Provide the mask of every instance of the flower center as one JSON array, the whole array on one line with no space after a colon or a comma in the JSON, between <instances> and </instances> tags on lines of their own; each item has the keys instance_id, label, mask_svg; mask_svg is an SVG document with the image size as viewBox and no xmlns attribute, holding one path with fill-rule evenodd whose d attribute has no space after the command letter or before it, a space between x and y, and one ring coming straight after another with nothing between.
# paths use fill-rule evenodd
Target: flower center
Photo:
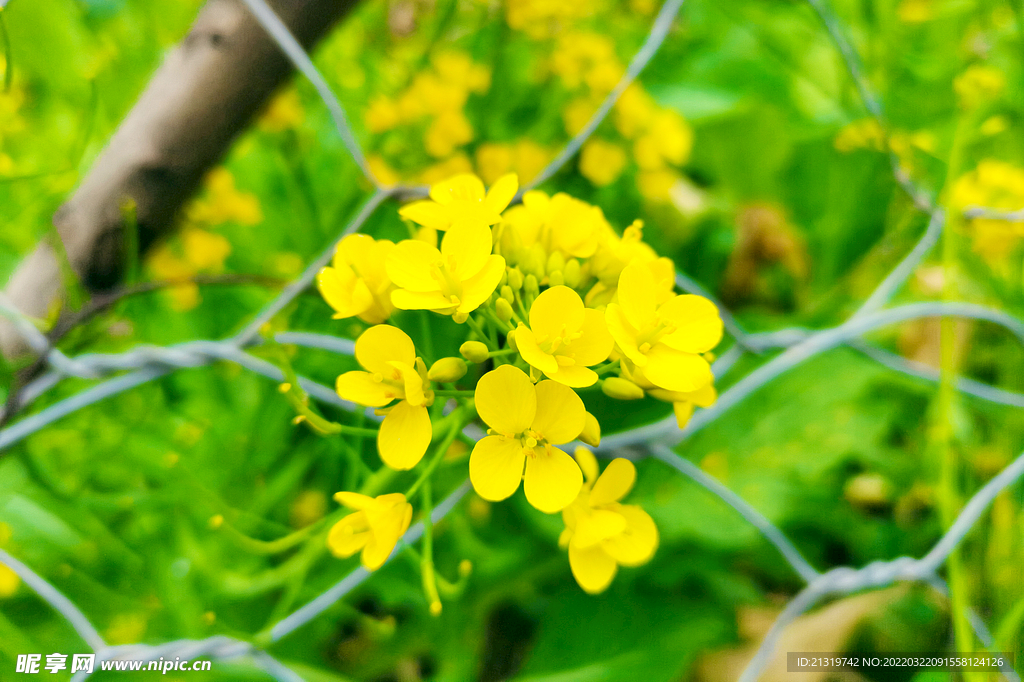
<instances>
[{"instance_id":1,"label":"flower center","mask_svg":"<svg viewBox=\"0 0 1024 682\"><path fill-rule=\"evenodd\" d=\"M431 265L429 271L431 276L438 284L441 293L452 301L453 305L458 305L462 296L463 290L462 283L456 275L457 262L454 255L449 255L442 258Z\"/></svg>"}]
</instances>

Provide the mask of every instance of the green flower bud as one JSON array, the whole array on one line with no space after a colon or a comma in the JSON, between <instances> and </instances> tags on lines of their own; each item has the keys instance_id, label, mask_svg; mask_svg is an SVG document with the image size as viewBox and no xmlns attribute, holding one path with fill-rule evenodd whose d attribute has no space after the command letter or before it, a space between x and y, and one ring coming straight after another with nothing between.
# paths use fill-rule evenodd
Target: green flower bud
<instances>
[{"instance_id":1,"label":"green flower bud","mask_svg":"<svg viewBox=\"0 0 1024 682\"><path fill-rule=\"evenodd\" d=\"M593 447L598 447L601 439L601 428L597 419L590 413L586 411L584 428L578 438L582 442Z\"/></svg>"},{"instance_id":2,"label":"green flower bud","mask_svg":"<svg viewBox=\"0 0 1024 682\"><path fill-rule=\"evenodd\" d=\"M507 335L508 347L518 352L518 348L515 342L515 333L514 335L515 330L510 330Z\"/></svg>"},{"instance_id":3,"label":"green flower bud","mask_svg":"<svg viewBox=\"0 0 1024 682\"><path fill-rule=\"evenodd\" d=\"M557 271L550 272L548 276L548 282L549 286L558 286L564 284L564 276L562 271L556 270Z\"/></svg>"},{"instance_id":4,"label":"green flower bud","mask_svg":"<svg viewBox=\"0 0 1024 682\"><path fill-rule=\"evenodd\" d=\"M544 247L540 243L535 243L530 249L527 254L522 265L524 271L529 274L533 274L538 279L543 278L546 273L545 268L547 257Z\"/></svg>"},{"instance_id":5,"label":"green flower bud","mask_svg":"<svg viewBox=\"0 0 1024 682\"><path fill-rule=\"evenodd\" d=\"M513 316L513 309L509 302L504 298L499 298L496 302L496 313L499 319L503 322L509 322Z\"/></svg>"},{"instance_id":6,"label":"green flower bud","mask_svg":"<svg viewBox=\"0 0 1024 682\"><path fill-rule=\"evenodd\" d=\"M556 251L551 254L548 258L546 266L546 271L549 276L554 272L559 272L564 270L566 264L564 256L560 252Z\"/></svg>"},{"instance_id":7,"label":"green flower bud","mask_svg":"<svg viewBox=\"0 0 1024 682\"><path fill-rule=\"evenodd\" d=\"M609 377L602 382L602 392L608 396L620 400L634 400L644 398L644 391L636 384L628 380L618 377Z\"/></svg>"},{"instance_id":8,"label":"green flower bud","mask_svg":"<svg viewBox=\"0 0 1024 682\"><path fill-rule=\"evenodd\" d=\"M576 259L569 259L566 263L563 271L564 284L572 288L577 287L580 282L580 262Z\"/></svg>"},{"instance_id":9,"label":"green flower bud","mask_svg":"<svg viewBox=\"0 0 1024 682\"><path fill-rule=\"evenodd\" d=\"M489 357L489 352L487 347L484 343L477 341L467 341L460 346L460 354L468 361L476 363L484 363Z\"/></svg>"},{"instance_id":10,"label":"green flower bud","mask_svg":"<svg viewBox=\"0 0 1024 682\"><path fill-rule=\"evenodd\" d=\"M539 286L537 277L532 274L526 276L524 284L526 293L526 295L532 299L536 297L539 293Z\"/></svg>"},{"instance_id":11,"label":"green flower bud","mask_svg":"<svg viewBox=\"0 0 1024 682\"><path fill-rule=\"evenodd\" d=\"M511 287L507 285L502 286L500 292L500 296L510 304L515 302L514 293Z\"/></svg>"},{"instance_id":12,"label":"green flower bud","mask_svg":"<svg viewBox=\"0 0 1024 682\"><path fill-rule=\"evenodd\" d=\"M468 318L468 313L460 312L455 312L452 316L453 321L459 324L463 324Z\"/></svg>"},{"instance_id":13,"label":"green flower bud","mask_svg":"<svg viewBox=\"0 0 1024 682\"><path fill-rule=\"evenodd\" d=\"M521 289L524 283L524 279L523 274L520 269L517 267L508 271L508 284L513 290L517 290Z\"/></svg>"},{"instance_id":14,"label":"green flower bud","mask_svg":"<svg viewBox=\"0 0 1024 682\"><path fill-rule=\"evenodd\" d=\"M446 357L438 360L431 367L427 375L429 380L434 381L447 383L457 381L465 375L467 371L467 367L466 363L462 358L452 357Z\"/></svg>"}]
</instances>

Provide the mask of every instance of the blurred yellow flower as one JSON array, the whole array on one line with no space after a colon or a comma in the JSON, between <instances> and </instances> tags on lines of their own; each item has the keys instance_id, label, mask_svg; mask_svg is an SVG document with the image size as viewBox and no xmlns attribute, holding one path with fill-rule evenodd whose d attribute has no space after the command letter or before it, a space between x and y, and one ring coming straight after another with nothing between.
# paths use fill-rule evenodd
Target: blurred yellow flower
<instances>
[{"instance_id":1,"label":"blurred yellow flower","mask_svg":"<svg viewBox=\"0 0 1024 682\"><path fill-rule=\"evenodd\" d=\"M481 377L474 392L477 412L490 429L489 435L477 442L470 456L470 478L477 493L486 500L497 501L511 497L523 480L526 497L530 504L546 513L554 513L564 508L576 498L583 481L579 467L571 457L554 446L571 441L579 436L585 426L586 412L581 399L572 389L553 381L543 381L535 386L523 371L511 365L503 365Z\"/></svg>"},{"instance_id":2,"label":"blurred yellow flower","mask_svg":"<svg viewBox=\"0 0 1024 682\"><path fill-rule=\"evenodd\" d=\"M424 145L427 153L436 158L448 157L456 148L472 141L474 135L473 128L460 109L451 109L439 113L431 123L427 130L424 140Z\"/></svg>"},{"instance_id":3,"label":"blurred yellow flower","mask_svg":"<svg viewBox=\"0 0 1024 682\"><path fill-rule=\"evenodd\" d=\"M360 562L366 569L372 571L381 567L393 551L398 541L410 526L413 510L402 493L393 493L372 497L352 492L339 492L333 497L337 502L356 511L337 522L329 531L327 544L331 552L339 558L347 558L361 551Z\"/></svg>"},{"instance_id":4,"label":"blurred yellow flower","mask_svg":"<svg viewBox=\"0 0 1024 682\"><path fill-rule=\"evenodd\" d=\"M369 327L355 342L355 358L366 371L350 371L338 377L335 389L341 398L365 406L383 408L395 400L399 401L387 410L379 431L377 441L379 453L383 462L392 469L401 470L411 469L420 461L431 441L432 429L427 409L433 402L434 397L423 361L417 357L413 341L406 333L395 327L387 325Z\"/></svg>"},{"instance_id":5,"label":"blurred yellow flower","mask_svg":"<svg viewBox=\"0 0 1024 682\"><path fill-rule=\"evenodd\" d=\"M693 137L692 130L680 114L669 110L661 110L654 115L646 132L634 142L634 155L639 168L647 170L659 169L666 164L678 166L686 162L692 149Z\"/></svg>"},{"instance_id":6,"label":"blurred yellow flower","mask_svg":"<svg viewBox=\"0 0 1024 682\"><path fill-rule=\"evenodd\" d=\"M386 272L386 261L395 244L386 239L376 240L366 234L353 234L345 237L337 245L332 265L325 267L318 273L317 280L319 291L326 301L335 311L334 320L355 316L370 324L380 324L389 318L392 312L391 293L395 288Z\"/></svg>"},{"instance_id":7,"label":"blurred yellow flower","mask_svg":"<svg viewBox=\"0 0 1024 682\"><path fill-rule=\"evenodd\" d=\"M523 138L512 144L506 143L483 143L478 146L475 153L476 167L478 173L485 183L493 184L502 176L508 173L515 173L521 183L528 183L541 172L553 156L550 150L529 139Z\"/></svg>"},{"instance_id":8,"label":"blurred yellow flower","mask_svg":"<svg viewBox=\"0 0 1024 682\"><path fill-rule=\"evenodd\" d=\"M1002 161L988 159L980 162L975 170L965 174L956 180L951 189L949 201L952 208L962 210L973 207L984 207L999 211L1015 211L1024 209L1024 169ZM1024 223L982 218L970 220L972 247L990 266L999 266L1024 235Z\"/></svg>"},{"instance_id":9,"label":"blurred yellow flower","mask_svg":"<svg viewBox=\"0 0 1024 682\"><path fill-rule=\"evenodd\" d=\"M302 122L304 114L297 91L292 87L284 90L276 95L270 102L257 123L258 127L265 132L282 132L286 130L297 128Z\"/></svg>"},{"instance_id":10,"label":"blurred yellow flower","mask_svg":"<svg viewBox=\"0 0 1024 682\"><path fill-rule=\"evenodd\" d=\"M364 115L365 124L371 133L380 133L397 127L402 121L402 112L394 101L383 95L378 95L372 99Z\"/></svg>"},{"instance_id":11,"label":"blurred yellow flower","mask_svg":"<svg viewBox=\"0 0 1024 682\"><path fill-rule=\"evenodd\" d=\"M635 466L624 458L615 458L598 478L598 465L592 453L581 446L574 454L587 478L576 499L561 512L566 527L559 539L560 546L568 548L570 567L577 582L584 591L593 595L604 591L615 577L619 566L639 566L649 561L656 551L659 541L657 528L650 516L639 506L621 504L620 500L632 489L636 477Z\"/></svg>"},{"instance_id":12,"label":"blurred yellow flower","mask_svg":"<svg viewBox=\"0 0 1024 682\"><path fill-rule=\"evenodd\" d=\"M627 159L625 151L618 145L598 139L593 138L582 146L579 164L580 173L598 187L605 186L615 181L621 174L625 166Z\"/></svg>"},{"instance_id":13,"label":"blurred yellow flower","mask_svg":"<svg viewBox=\"0 0 1024 682\"><path fill-rule=\"evenodd\" d=\"M221 235L194 227L186 227L181 234L182 246L185 259L196 270L217 272L223 268L225 260L232 250L230 242Z\"/></svg>"},{"instance_id":14,"label":"blurred yellow flower","mask_svg":"<svg viewBox=\"0 0 1024 682\"><path fill-rule=\"evenodd\" d=\"M14 571L5 565L0 564L0 599L11 598L17 591L20 583L20 579Z\"/></svg>"},{"instance_id":15,"label":"blurred yellow flower","mask_svg":"<svg viewBox=\"0 0 1024 682\"><path fill-rule=\"evenodd\" d=\"M593 15L602 3L591 0L564 0L556 3L549 0L509 0L505 3L506 21L509 27L524 32L533 39L539 39L556 35L577 20Z\"/></svg>"},{"instance_id":16,"label":"blurred yellow flower","mask_svg":"<svg viewBox=\"0 0 1024 682\"><path fill-rule=\"evenodd\" d=\"M554 286L541 293L532 304L529 314L530 327L520 323L515 334L515 341L519 352L525 361L551 379L571 387L587 387L597 382L598 376L590 367L606 360L615 342L607 330L603 312L586 308L578 293L566 286Z\"/></svg>"},{"instance_id":17,"label":"blurred yellow flower","mask_svg":"<svg viewBox=\"0 0 1024 682\"><path fill-rule=\"evenodd\" d=\"M458 152L449 158L429 166L421 171L419 175L419 179L423 184L432 185L446 180L456 175L472 173L473 169L472 164L468 156L462 152Z\"/></svg>"},{"instance_id":18,"label":"blurred yellow flower","mask_svg":"<svg viewBox=\"0 0 1024 682\"><path fill-rule=\"evenodd\" d=\"M244 225L256 225L263 221L263 217L258 200L254 194L237 191L233 175L226 168L218 167L209 172L204 182L205 194L186 207L186 216L189 221L210 226L218 225L231 221Z\"/></svg>"},{"instance_id":19,"label":"blurred yellow flower","mask_svg":"<svg viewBox=\"0 0 1024 682\"><path fill-rule=\"evenodd\" d=\"M996 99L1005 90L1006 80L1005 74L1000 70L994 67L986 65L972 65L954 79L954 89L961 107L968 110L976 108L982 104Z\"/></svg>"}]
</instances>

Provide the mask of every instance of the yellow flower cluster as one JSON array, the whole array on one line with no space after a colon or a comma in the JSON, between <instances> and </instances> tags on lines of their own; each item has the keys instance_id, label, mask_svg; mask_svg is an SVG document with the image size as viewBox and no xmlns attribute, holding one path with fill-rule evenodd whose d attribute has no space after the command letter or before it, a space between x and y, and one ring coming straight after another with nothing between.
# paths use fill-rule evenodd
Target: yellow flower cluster
<instances>
[{"instance_id":1,"label":"yellow flower cluster","mask_svg":"<svg viewBox=\"0 0 1024 682\"><path fill-rule=\"evenodd\" d=\"M204 193L184 209L185 220L176 245L165 243L154 248L147 257L147 267L154 278L177 283L169 289L173 308L180 311L190 310L202 301L196 283L184 282L199 273L215 273L222 270L226 259L231 252L231 243L224 237L209 230L214 227L230 222L251 226L259 223L264 219L256 195L236 189L234 178L227 169L220 167L210 172L204 180Z\"/></svg>"},{"instance_id":2,"label":"yellow flower cluster","mask_svg":"<svg viewBox=\"0 0 1024 682\"><path fill-rule=\"evenodd\" d=\"M639 83L632 83L616 103L614 110L614 124L623 141L614 141L593 137L583 145L579 165L580 173L598 187L614 183L627 166L626 143L631 145L632 155L637 167L637 186L645 197L653 201L667 200L670 189L681 179L677 169L689 159L693 141L692 131L681 115L674 111L658 106ZM568 133L573 136L583 128L624 74L626 68L619 59L610 38L600 34L585 32L572 32L561 37L551 57L550 69L575 96L563 110L563 120Z\"/></svg>"},{"instance_id":3,"label":"yellow flower cluster","mask_svg":"<svg viewBox=\"0 0 1024 682\"><path fill-rule=\"evenodd\" d=\"M506 22L510 28L524 32L533 39L541 39L556 34L579 19L593 15L599 4L586 0L564 0L560 2L552 2L548 0L509 0L505 3L506 13Z\"/></svg>"},{"instance_id":4,"label":"yellow flower cluster","mask_svg":"<svg viewBox=\"0 0 1024 682\"><path fill-rule=\"evenodd\" d=\"M974 207L985 207L1000 211L1016 211L1024 209L1024 170L1005 162L996 160L983 160L976 169L958 178L952 187L950 197L950 207L959 210ZM1001 267L1005 265L1006 258L1019 243L1024 234L1024 223L986 218L976 218L970 221L970 231L973 249L992 267Z\"/></svg>"},{"instance_id":5,"label":"yellow flower cluster","mask_svg":"<svg viewBox=\"0 0 1024 682\"><path fill-rule=\"evenodd\" d=\"M474 63L466 53L449 50L433 55L429 69L417 74L409 86L395 97L379 95L372 100L364 114L364 122L371 133L383 133L404 126L426 126L423 136L424 149L430 157L441 160L441 164L458 164L458 168L446 167L450 171L468 170L469 160L460 149L474 139L474 129L462 111L471 93L482 94L490 88L490 72L487 67ZM399 176L380 155L374 155L368 160L376 176L385 184L395 184Z\"/></svg>"},{"instance_id":6,"label":"yellow flower cluster","mask_svg":"<svg viewBox=\"0 0 1024 682\"><path fill-rule=\"evenodd\" d=\"M435 397L462 399L460 410L477 417L488 430L469 454L469 477L479 497L494 502L510 498L522 484L527 502L544 513L563 512L572 571L585 591L598 592L606 588L619 566L646 563L657 545L657 530L642 509L620 503L636 476L630 463L617 459L599 479L592 454L578 449L575 460L558 446L577 441L599 445L601 425L587 410L580 391L597 386L607 395L624 401L652 397L672 404L680 427L686 424L695 405L708 407L716 398L707 355L722 338L722 323L715 305L703 297L674 293L674 264L645 244L639 220L618 235L599 208L562 193L526 192L520 205L509 206L519 188L515 175L500 176L488 191L476 175L459 175L430 187L430 198L409 203L399 211L418 237L394 243L356 234L339 243L334 263L319 274L320 291L338 317L358 316L372 325L355 342L355 357L363 369L342 374L337 383L338 396L385 414L376 440L382 462L393 470L416 468L439 429ZM394 310L428 310L468 327L461 358L441 358L429 366L406 333L385 323ZM397 538L404 512L370 514L369 501L343 502L366 515L342 524L332 547L338 555L350 555L376 537Z\"/></svg>"}]
</instances>

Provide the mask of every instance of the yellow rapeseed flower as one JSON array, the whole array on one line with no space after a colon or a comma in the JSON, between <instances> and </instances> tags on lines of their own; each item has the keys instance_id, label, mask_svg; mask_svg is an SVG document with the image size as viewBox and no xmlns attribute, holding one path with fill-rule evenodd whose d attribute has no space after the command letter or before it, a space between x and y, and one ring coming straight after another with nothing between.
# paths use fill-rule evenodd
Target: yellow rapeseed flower
<instances>
[{"instance_id":1,"label":"yellow rapeseed flower","mask_svg":"<svg viewBox=\"0 0 1024 682\"><path fill-rule=\"evenodd\" d=\"M523 371L511 365L503 365L481 377L476 387L475 402L478 414L490 428L489 435L476 443L469 461L470 478L477 493L486 500L497 501L510 497L523 481L527 500L536 508L546 513L554 513L564 508L576 498L583 481L579 467L571 457L554 446L571 441L579 436L585 427L586 411L582 401L572 389L553 381L542 381L535 386Z\"/></svg>"},{"instance_id":2,"label":"yellow rapeseed flower","mask_svg":"<svg viewBox=\"0 0 1024 682\"><path fill-rule=\"evenodd\" d=\"M303 118L303 110L297 92L294 88L288 88L276 95L271 101L257 122L258 127L265 132L282 132L286 130L297 128L301 123Z\"/></svg>"},{"instance_id":3,"label":"yellow rapeseed flower","mask_svg":"<svg viewBox=\"0 0 1024 682\"><path fill-rule=\"evenodd\" d=\"M675 111L661 110L654 115L647 131L634 142L634 156L639 168L646 170L656 170L667 164L678 166L688 161L693 142L693 132L683 117Z\"/></svg>"},{"instance_id":4,"label":"yellow rapeseed flower","mask_svg":"<svg viewBox=\"0 0 1024 682\"><path fill-rule=\"evenodd\" d=\"M503 175L514 171L522 183L527 183L539 174L553 156L550 150L531 140L524 138L512 144L491 142L483 143L477 146L475 154L476 168L479 175L486 183L493 184Z\"/></svg>"},{"instance_id":5,"label":"yellow rapeseed flower","mask_svg":"<svg viewBox=\"0 0 1024 682\"><path fill-rule=\"evenodd\" d=\"M614 124L622 136L628 139L634 139L649 127L657 107L650 95L637 83L632 83L623 93L616 103L614 109Z\"/></svg>"},{"instance_id":6,"label":"yellow rapeseed flower","mask_svg":"<svg viewBox=\"0 0 1024 682\"><path fill-rule=\"evenodd\" d=\"M539 190L533 190L525 193L522 204L511 208L505 214L499 237L501 252L507 255L512 264L518 263L535 245L539 245L545 257L556 252L567 258L587 258L593 255L601 242L615 235L600 208L563 193L558 193L551 197Z\"/></svg>"},{"instance_id":7,"label":"yellow rapeseed flower","mask_svg":"<svg viewBox=\"0 0 1024 682\"><path fill-rule=\"evenodd\" d=\"M658 387L648 380L644 374L642 368L634 366L630 368L628 364L622 367L622 377L644 390L653 397L662 401L672 403L673 411L680 429L684 428L692 416L695 406L706 408L712 406L717 399L717 393L712 382L694 391L687 392L679 391L669 391Z\"/></svg>"},{"instance_id":8,"label":"yellow rapeseed flower","mask_svg":"<svg viewBox=\"0 0 1024 682\"><path fill-rule=\"evenodd\" d=\"M456 175L471 173L473 169L472 164L468 156L462 152L458 152L447 159L431 165L423 169L419 174L419 180L422 184L431 185L444 181Z\"/></svg>"},{"instance_id":9,"label":"yellow rapeseed flower","mask_svg":"<svg viewBox=\"0 0 1024 682\"><path fill-rule=\"evenodd\" d=\"M379 95L372 100L364 114L364 120L368 130L373 133L380 133L397 127L402 121L402 114L397 104L391 99L383 95Z\"/></svg>"},{"instance_id":10,"label":"yellow rapeseed flower","mask_svg":"<svg viewBox=\"0 0 1024 682\"><path fill-rule=\"evenodd\" d=\"M443 158L448 156L458 147L472 141L474 134L473 128L461 110L457 109L449 109L438 114L429 125L424 140L424 146L429 155L435 158Z\"/></svg>"},{"instance_id":11,"label":"yellow rapeseed flower","mask_svg":"<svg viewBox=\"0 0 1024 682\"><path fill-rule=\"evenodd\" d=\"M195 227L186 227L181 234L182 246L185 259L196 269L206 271L217 271L221 270L227 257L231 252L231 244L224 236Z\"/></svg>"},{"instance_id":12,"label":"yellow rapeseed flower","mask_svg":"<svg viewBox=\"0 0 1024 682\"><path fill-rule=\"evenodd\" d=\"M980 64L971 66L954 79L954 90L961 107L968 110L976 108L982 104L996 99L1005 90L1006 76L1002 71L992 66Z\"/></svg>"},{"instance_id":13,"label":"yellow rapeseed flower","mask_svg":"<svg viewBox=\"0 0 1024 682\"><path fill-rule=\"evenodd\" d=\"M619 566L638 566L649 561L657 549L659 538L657 528L650 516L640 506L620 504L620 500L632 489L636 476L635 467L630 461L620 458L613 460L598 478L598 464L591 452L585 448L579 447L574 454L587 478L576 499L561 512L566 527L558 541L560 545L568 548L570 568L581 589L591 594L600 593L608 587L615 576Z\"/></svg>"},{"instance_id":14,"label":"yellow rapeseed flower","mask_svg":"<svg viewBox=\"0 0 1024 682\"><path fill-rule=\"evenodd\" d=\"M619 177L625 167L627 159L625 151L618 145L595 138L585 143L581 151L579 166L580 173L595 185L601 187L612 183Z\"/></svg>"},{"instance_id":15,"label":"yellow rapeseed flower","mask_svg":"<svg viewBox=\"0 0 1024 682\"><path fill-rule=\"evenodd\" d=\"M421 225L439 230L446 230L454 224L465 222L479 222L489 226L501 221L501 214L518 191L518 180L514 173L501 176L486 193L484 184L476 175L466 173L454 176L430 186L430 199L412 202L398 210L401 216Z\"/></svg>"},{"instance_id":16,"label":"yellow rapeseed flower","mask_svg":"<svg viewBox=\"0 0 1024 682\"><path fill-rule=\"evenodd\" d=\"M239 191L236 187L233 175L226 168L218 167L209 172L204 181L205 191L204 195L192 203L186 210L186 217L190 222L213 226L232 221L244 225L256 225L263 221L263 217L257 197L251 193Z\"/></svg>"},{"instance_id":17,"label":"yellow rapeseed flower","mask_svg":"<svg viewBox=\"0 0 1024 682\"><path fill-rule=\"evenodd\" d=\"M387 325L377 325L368 329L357 339L354 350L355 358L366 371L350 371L338 377L335 389L341 398L369 407L382 408L397 400L397 404L387 410L378 434L377 443L382 461L394 470L410 470L420 461L431 441L432 429L427 407L433 403L434 397L423 361L417 357L413 341L406 333L395 327Z\"/></svg>"},{"instance_id":18,"label":"yellow rapeseed flower","mask_svg":"<svg viewBox=\"0 0 1024 682\"><path fill-rule=\"evenodd\" d=\"M529 317L530 327L520 324L515 334L516 345L523 359L551 379L571 387L587 387L597 382L598 376L590 367L607 359L614 344L601 311L585 308L578 293L566 286L555 286L543 291L531 305Z\"/></svg>"},{"instance_id":19,"label":"yellow rapeseed flower","mask_svg":"<svg viewBox=\"0 0 1024 682\"><path fill-rule=\"evenodd\" d=\"M647 379L655 386L671 391L694 392L713 382L709 364L701 355L717 345L722 335L722 323L715 305L706 298L693 295L675 296L660 304L656 303L660 288L649 267L639 261L624 267L618 283L618 302L609 304L606 311L607 326L625 360L641 368Z\"/></svg>"},{"instance_id":20,"label":"yellow rapeseed flower","mask_svg":"<svg viewBox=\"0 0 1024 682\"><path fill-rule=\"evenodd\" d=\"M393 551L398 541L410 526L413 510L403 493L393 493L372 497L352 492L338 492L333 498L340 503L356 511L340 520L331 528L327 540L328 547L334 555L340 558L350 557L361 550L360 561L366 569L372 571L381 567Z\"/></svg>"},{"instance_id":21,"label":"yellow rapeseed flower","mask_svg":"<svg viewBox=\"0 0 1024 682\"><path fill-rule=\"evenodd\" d=\"M394 306L403 310L426 309L445 314L465 315L473 311L487 300L496 288L505 269L505 260L500 256L491 254L491 230L482 222L462 222L451 226L442 240L440 250L425 242L417 240L405 240L396 245L387 258L386 267L388 275L398 288L390 294Z\"/></svg>"},{"instance_id":22,"label":"yellow rapeseed flower","mask_svg":"<svg viewBox=\"0 0 1024 682\"><path fill-rule=\"evenodd\" d=\"M394 287L386 272L385 266L386 260L394 245L390 240L375 240L366 234L353 234L345 237L338 243L332 265L325 267L318 273L317 280L319 291L326 301L335 311L334 320L356 316L370 324L378 324L387 320L393 309L391 294Z\"/></svg>"}]
</instances>

